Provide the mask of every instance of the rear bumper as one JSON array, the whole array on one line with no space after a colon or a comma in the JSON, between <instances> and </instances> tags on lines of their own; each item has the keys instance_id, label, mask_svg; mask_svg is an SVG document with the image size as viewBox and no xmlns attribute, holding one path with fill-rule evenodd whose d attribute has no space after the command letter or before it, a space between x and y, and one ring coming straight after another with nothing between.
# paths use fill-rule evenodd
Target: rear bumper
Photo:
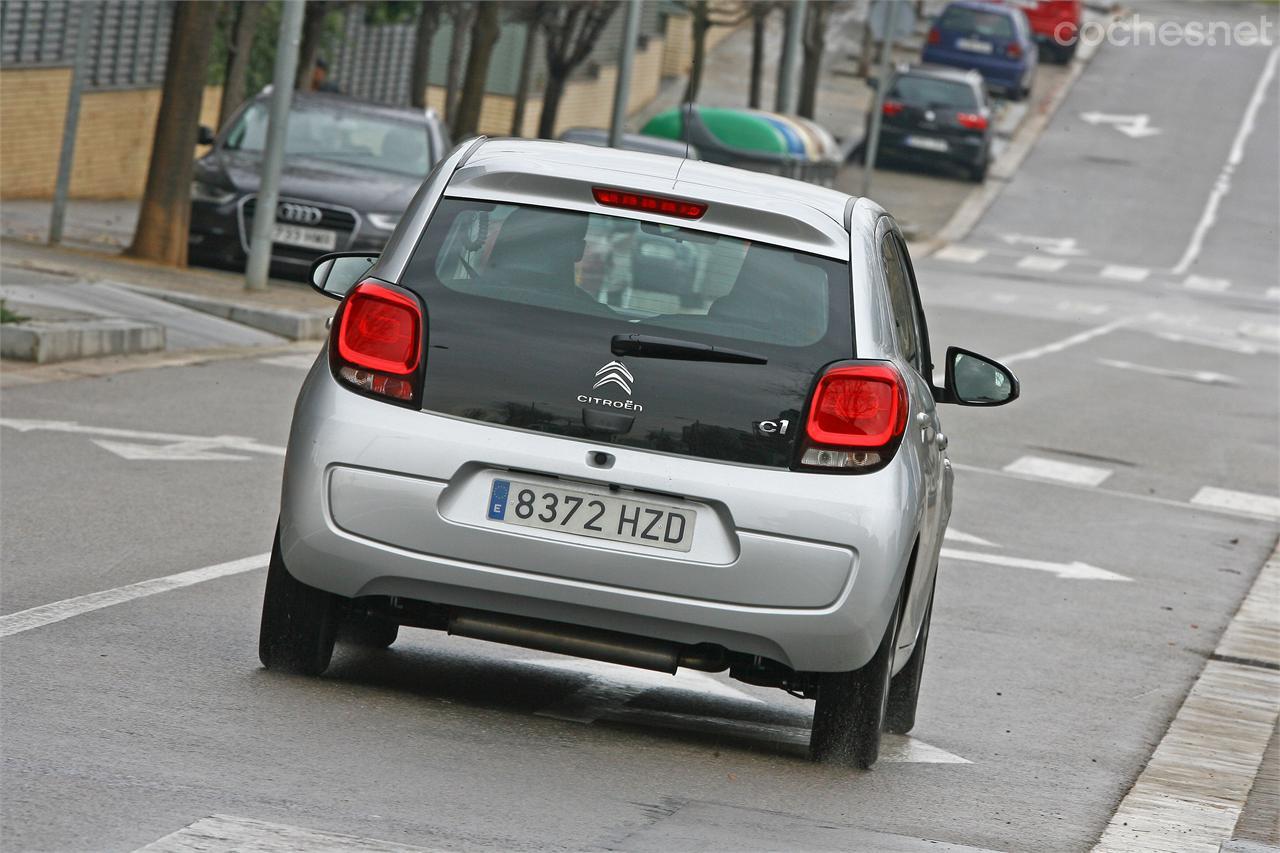
<instances>
[{"instance_id":1,"label":"rear bumper","mask_svg":"<svg viewBox=\"0 0 1280 853\"><path fill-rule=\"evenodd\" d=\"M986 160L988 153L988 141L983 137L974 135L964 136L953 134L934 134L927 131L916 131L882 125L880 144L883 153L900 158L933 163L945 162L968 166L977 166ZM912 134L944 138L948 144L948 150L944 152L933 151L907 146L905 139Z\"/></svg>"},{"instance_id":2,"label":"rear bumper","mask_svg":"<svg viewBox=\"0 0 1280 853\"><path fill-rule=\"evenodd\" d=\"M939 47L930 45L926 47L922 57L922 62L978 71L988 87L1006 91L1011 91L1029 82L1031 66L1025 59L1016 60Z\"/></svg>"},{"instance_id":3,"label":"rear bumper","mask_svg":"<svg viewBox=\"0 0 1280 853\"><path fill-rule=\"evenodd\" d=\"M862 476L834 476L727 465L571 440L413 411L361 397L336 385L322 359L308 377L298 401L285 469L280 525L282 556L291 573L306 583L345 596L391 596L576 624L688 644L711 643L808 671L851 670L869 660L887 624L920 522L907 453L878 473ZM483 508L492 471L517 470L522 478L559 477L579 487L637 489L686 497L702 505L692 552L680 555L485 522ZM616 459L607 471L589 466L588 455L606 448Z\"/></svg>"}]
</instances>

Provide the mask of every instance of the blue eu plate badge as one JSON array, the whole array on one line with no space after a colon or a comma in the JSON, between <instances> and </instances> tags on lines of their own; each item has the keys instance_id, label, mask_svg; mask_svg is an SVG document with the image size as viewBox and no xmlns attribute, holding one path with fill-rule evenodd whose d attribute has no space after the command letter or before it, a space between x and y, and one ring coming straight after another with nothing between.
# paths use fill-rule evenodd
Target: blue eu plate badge
<instances>
[{"instance_id":1,"label":"blue eu plate badge","mask_svg":"<svg viewBox=\"0 0 1280 853\"><path fill-rule=\"evenodd\" d=\"M488 518L495 520L504 520L506 507L510 489L510 481L499 479L494 479L492 486L488 510Z\"/></svg>"}]
</instances>

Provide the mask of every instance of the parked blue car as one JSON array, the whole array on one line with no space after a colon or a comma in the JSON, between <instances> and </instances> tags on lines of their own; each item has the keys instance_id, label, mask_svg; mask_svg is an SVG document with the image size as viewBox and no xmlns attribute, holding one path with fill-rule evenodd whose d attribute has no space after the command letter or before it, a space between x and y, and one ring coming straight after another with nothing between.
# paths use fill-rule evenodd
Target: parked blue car
<instances>
[{"instance_id":1,"label":"parked blue car","mask_svg":"<svg viewBox=\"0 0 1280 853\"><path fill-rule=\"evenodd\" d=\"M922 62L975 70L981 74L988 89L1019 101L1029 93L1037 65L1037 51L1030 26L1024 12L1015 6L1005 6L981 2L953 2L946 6L930 30L922 56Z\"/></svg>"}]
</instances>

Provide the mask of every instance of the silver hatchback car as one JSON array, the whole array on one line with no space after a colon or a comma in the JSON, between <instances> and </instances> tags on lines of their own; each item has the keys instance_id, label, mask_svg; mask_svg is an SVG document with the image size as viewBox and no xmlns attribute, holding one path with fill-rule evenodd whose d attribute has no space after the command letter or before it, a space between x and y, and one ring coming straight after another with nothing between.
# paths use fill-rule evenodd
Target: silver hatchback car
<instances>
[{"instance_id":1,"label":"silver hatchback car","mask_svg":"<svg viewBox=\"0 0 1280 853\"><path fill-rule=\"evenodd\" d=\"M1005 367L966 350L948 349L944 388L935 387L926 325L905 243L893 219L872 202L791 180L665 156L560 143L480 138L459 145L426 179L381 255L327 255L313 267L313 286L340 300L326 349L308 374L296 405L261 623L260 658L268 669L317 674L328 666L336 640L389 646L402 625L669 672L688 666L816 699L810 750L815 758L868 767L877 759L881 731L907 732L914 724L939 552L951 505L952 476L935 404L1000 405L1018 397L1018 382Z\"/></svg>"}]
</instances>

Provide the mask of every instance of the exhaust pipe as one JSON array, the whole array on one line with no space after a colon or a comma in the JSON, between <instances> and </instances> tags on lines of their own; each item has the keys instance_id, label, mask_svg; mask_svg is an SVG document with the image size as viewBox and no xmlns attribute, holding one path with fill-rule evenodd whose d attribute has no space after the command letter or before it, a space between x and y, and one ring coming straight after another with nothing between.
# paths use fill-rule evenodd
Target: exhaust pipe
<instances>
[{"instance_id":1,"label":"exhaust pipe","mask_svg":"<svg viewBox=\"0 0 1280 853\"><path fill-rule=\"evenodd\" d=\"M681 665L718 672L728 665L723 648L705 645L687 647L679 644L611 631L496 613L459 609L451 612L447 628L449 634L647 669L674 674Z\"/></svg>"}]
</instances>

